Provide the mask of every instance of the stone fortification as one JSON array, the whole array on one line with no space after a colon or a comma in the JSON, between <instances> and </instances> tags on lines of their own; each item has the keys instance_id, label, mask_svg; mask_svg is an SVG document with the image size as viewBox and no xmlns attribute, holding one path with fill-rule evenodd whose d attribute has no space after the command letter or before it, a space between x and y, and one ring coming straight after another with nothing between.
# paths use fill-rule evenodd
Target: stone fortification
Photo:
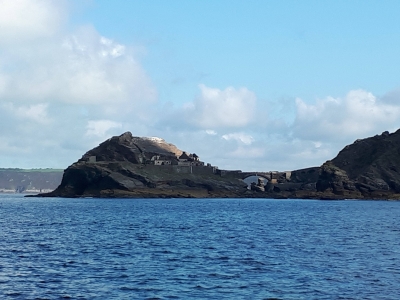
<instances>
[{"instance_id":1,"label":"stone fortification","mask_svg":"<svg viewBox=\"0 0 400 300\"><path fill-rule=\"evenodd\" d=\"M82 158L64 171L62 181L56 190L50 193L39 194L43 196L79 197L230 197L289 198L336 199L400 199L400 130L391 134L384 132L383 134L357 141L345 147L335 158L319 167L308 168L289 172L249 172L220 170L202 162L197 155L187 153L161 139L133 137L130 132L111 138L84 154ZM243 181L244 177L258 175L261 179L249 187Z\"/></svg>"},{"instance_id":2,"label":"stone fortification","mask_svg":"<svg viewBox=\"0 0 400 300\"><path fill-rule=\"evenodd\" d=\"M41 194L39 196L80 197L207 197L238 197L247 191L246 186L242 181L236 178L224 178L216 174L216 168L202 162L197 155L187 153L161 139L132 137L132 133L128 132L119 136L111 138L84 154L81 159L67 168L64 173L60 186L54 192ZM157 161L161 161L164 163L159 165Z\"/></svg>"}]
</instances>

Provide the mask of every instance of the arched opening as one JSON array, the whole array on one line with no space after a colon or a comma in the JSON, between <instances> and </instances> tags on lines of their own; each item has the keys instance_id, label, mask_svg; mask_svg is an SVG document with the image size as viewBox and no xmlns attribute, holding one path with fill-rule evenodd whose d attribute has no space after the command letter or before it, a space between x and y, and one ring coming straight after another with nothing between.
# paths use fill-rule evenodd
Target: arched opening
<instances>
[{"instance_id":1,"label":"arched opening","mask_svg":"<svg viewBox=\"0 0 400 300\"><path fill-rule=\"evenodd\" d=\"M266 177L257 175L252 175L243 179L243 181L247 184L247 188L250 189L252 183L258 184L258 180L260 177L263 181L264 185L266 185L268 181L268 179Z\"/></svg>"}]
</instances>

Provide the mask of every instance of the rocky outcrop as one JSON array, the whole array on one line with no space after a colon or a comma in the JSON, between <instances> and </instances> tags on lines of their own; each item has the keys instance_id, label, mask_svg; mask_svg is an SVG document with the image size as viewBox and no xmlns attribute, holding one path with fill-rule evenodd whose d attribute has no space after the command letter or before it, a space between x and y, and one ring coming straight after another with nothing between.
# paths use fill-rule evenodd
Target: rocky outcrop
<instances>
[{"instance_id":1,"label":"rocky outcrop","mask_svg":"<svg viewBox=\"0 0 400 300\"><path fill-rule=\"evenodd\" d=\"M266 184L259 182L252 185L247 190L247 185L242 181L243 175L240 171L225 171L199 165L156 165L153 160L155 156L175 160L184 152L158 138L144 138L134 137L128 132L108 140L84 154L82 158L65 170L61 183L55 191L39 196L78 197L199 197L204 198L221 197L295 198L328 199L400 199L400 130L391 134L384 132L383 134L357 141L347 146L334 158L321 166L288 172L281 178L271 178Z\"/></svg>"},{"instance_id":2,"label":"rocky outcrop","mask_svg":"<svg viewBox=\"0 0 400 300\"><path fill-rule=\"evenodd\" d=\"M152 159L152 156L159 155L176 158L178 156L182 154L182 151L172 144L167 143L162 139L158 138L134 137L129 131L119 136L115 136L102 143L98 146L84 154L78 162L85 162L90 161L90 158L94 158L96 162L124 162L136 164L143 164Z\"/></svg>"},{"instance_id":3,"label":"rocky outcrop","mask_svg":"<svg viewBox=\"0 0 400 300\"><path fill-rule=\"evenodd\" d=\"M168 157L176 160L183 152L173 145L167 143L163 140L158 138L144 138L134 137L128 132L119 136L113 137L83 155L81 159L67 168L64 172L61 183L56 190L50 193L41 194L38 196L51 197L134 197L144 198L149 197L153 198L160 197L239 197L247 192L246 185L240 180L232 178L224 178L215 174L213 168L204 166L154 165L151 160L156 156Z\"/></svg>"},{"instance_id":4,"label":"rocky outcrop","mask_svg":"<svg viewBox=\"0 0 400 300\"><path fill-rule=\"evenodd\" d=\"M265 185L262 178L258 178L258 182L256 184L255 182L251 183L251 188L249 188L253 191L260 192L265 192Z\"/></svg>"},{"instance_id":5,"label":"rocky outcrop","mask_svg":"<svg viewBox=\"0 0 400 300\"><path fill-rule=\"evenodd\" d=\"M361 196L360 192L356 188L354 182L350 180L346 172L336 166L330 161L328 161L321 166L320 170L320 174L316 183L316 188L317 192L325 193L325 199L328 195L331 197L336 198L332 195L348 198L358 198Z\"/></svg>"},{"instance_id":6,"label":"rocky outcrop","mask_svg":"<svg viewBox=\"0 0 400 300\"><path fill-rule=\"evenodd\" d=\"M361 193L366 196L370 195L376 197L398 194L400 193L400 129L394 133L390 134L386 131L381 134L367 139L357 140L352 144L347 146L339 153L337 157L332 160L332 163L345 171Z\"/></svg>"},{"instance_id":7,"label":"rocky outcrop","mask_svg":"<svg viewBox=\"0 0 400 300\"><path fill-rule=\"evenodd\" d=\"M324 163L321 167L292 171L291 180L285 185L296 183L301 185L289 191L284 189L280 194L281 197L300 198L335 199L344 199L348 198L357 199L400 199L400 129L394 133L385 132L380 135L364 139L357 140L352 144L347 146L333 159ZM279 188L279 184L274 187L275 193Z\"/></svg>"}]
</instances>

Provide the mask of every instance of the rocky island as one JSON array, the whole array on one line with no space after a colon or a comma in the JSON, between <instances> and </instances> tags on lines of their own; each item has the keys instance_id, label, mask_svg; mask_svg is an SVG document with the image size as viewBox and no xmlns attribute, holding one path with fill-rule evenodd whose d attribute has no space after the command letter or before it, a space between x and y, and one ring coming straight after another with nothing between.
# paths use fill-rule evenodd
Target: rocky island
<instances>
[{"instance_id":1,"label":"rocky island","mask_svg":"<svg viewBox=\"0 0 400 300\"><path fill-rule=\"evenodd\" d=\"M159 138L148 138L134 137L129 131L121 135L113 137L102 143L97 147L89 151L79 160L66 169L59 187L50 193L39 194L39 196L56 197L128 197L145 198L172 197L176 198L189 197L203 198L208 197L241 197L247 190L247 185L242 181L229 176L225 177L218 175L218 168L202 162L196 154L188 154L183 151Z\"/></svg>"},{"instance_id":2,"label":"rocky island","mask_svg":"<svg viewBox=\"0 0 400 300\"><path fill-rule=\"evenodd\" d=\"M196 154L189 154L159 138L145 138L135 137L129 132L111 138L84 154L82 158L67 168L64 172L61 184L52 192L37 195L44 197L97 197L162 198L218 198L222 197L237 198L297 198L320 199L400 199L400 129L394 133L385 132L380 135L356 141L352 144L347 146L332 160L325 162L322 166L286 172L249 172L221 170L214 166L202 162ZM249 186L243 180L250 176L257 176L258 181Z\"/></svg>"}]
</instances>

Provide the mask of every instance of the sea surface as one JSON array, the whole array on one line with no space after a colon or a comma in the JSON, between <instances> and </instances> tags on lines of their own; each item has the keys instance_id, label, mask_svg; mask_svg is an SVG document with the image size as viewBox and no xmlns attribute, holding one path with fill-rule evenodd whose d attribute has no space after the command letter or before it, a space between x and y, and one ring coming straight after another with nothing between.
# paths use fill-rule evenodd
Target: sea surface
<instances>
[{"instance_id":1,"label":"sea surface","mask_svg":"<svg viewBox=\"0 0 400 300\"><path fill-rule=\"evenodd\" d=\"M400 299L400 202L378 201L334 201L247 199L94 199L25 198L20 195L0 195L0 299Z\"/></svg>"}]
</instances>

